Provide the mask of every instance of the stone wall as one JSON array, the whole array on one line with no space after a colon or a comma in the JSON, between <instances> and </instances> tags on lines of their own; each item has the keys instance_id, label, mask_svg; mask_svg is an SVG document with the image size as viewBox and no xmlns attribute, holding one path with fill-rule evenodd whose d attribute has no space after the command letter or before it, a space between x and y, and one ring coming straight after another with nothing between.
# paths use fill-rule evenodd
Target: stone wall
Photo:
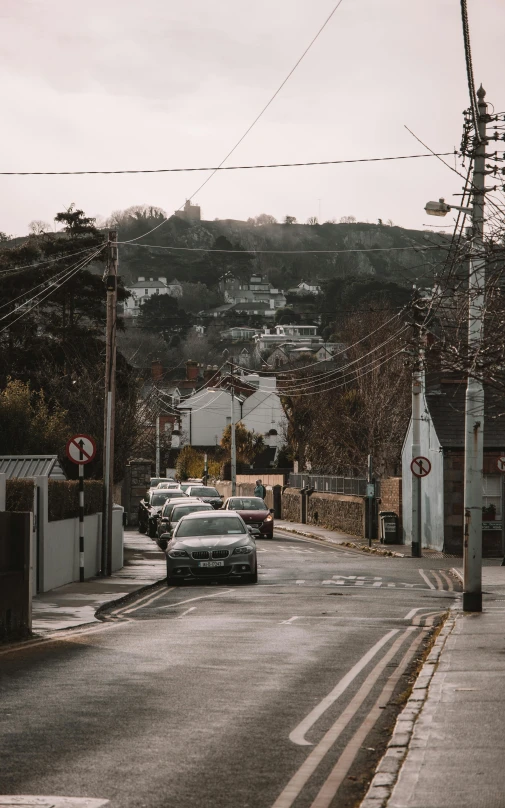
<instances>
[{"instance_id":1,"label":"stone wall","mask_svg":"<svg viewBox=\"0 0 505 808\"><path fill-rule=\"evenodd\" d=\"M290 488L286 488L282 495L282 519L287 521L296 522L300 522L301 518L301 495L299 489Z\"/></svg>"},{"instance_id":2,"label":"stone wall","mask_svg":"<svg viewBox=\"0 0 505 808\"><path fill-rule=\"evenodd\" d=\"M331 529L343 532L358 537L365 537L365 499L360 497L333 494L315 493L308 497L308 504L307 523L316 524Z\"/></svg>"}]
</instances>

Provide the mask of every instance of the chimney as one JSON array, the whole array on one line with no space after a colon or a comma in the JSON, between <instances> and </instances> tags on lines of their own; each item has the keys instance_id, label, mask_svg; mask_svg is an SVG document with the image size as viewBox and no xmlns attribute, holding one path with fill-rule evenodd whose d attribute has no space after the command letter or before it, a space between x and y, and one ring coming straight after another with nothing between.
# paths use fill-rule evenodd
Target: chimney
<instances>
[{"instance_id":1,"label":"chimney","mask_svg":"<svg viewBox=\"0 0 505 808\"><path fill-rule=\"evenodd\" d=\"M198 378L199 372L199 365L197 361L191 360L186 360L186 379L189 381L194 381Z\"/></svg>"},{"instance_id":2,"label":"chimney","mask_svg":"<svg viewBox=\"0 0 505 808\"><path fill-rule=\"evenodd\" d=\"M163 377L163 366L161 360L153 360L151 364L152 381L155 382L161 381Z\"/></svg>"},{"instance_id":3,"label":"chimney","mask_svg":"<svg viewBox=\"0 0 505 808\"><path fill-rule=\"evenodd\" d=\"M161 275L158 279L159 281L165 283L163 284L167 284L167 278L165 277L161 277Z\"/></svg>"},{"instance_id":4,"label":"chimney","mask_svg":"<svg viewBox=\"0 0 505 808\"><path fill-rule=\"evenodd\" d=\"M210 364L208 364L205 370L203 375L204 377L204 381L207 385L212 379L212 383L216 382L218 377L214 378L215 372Z\"/></svg>"},{"instance_id":5,"label":"chimney","mask_svg":"<svg viewBox=\"0 0 505 808\"><path fill-rule=\"evenodd\" d=\"M138 278L138 282L143 282L145 281L145 277L143 276L139 276Z\"/></svg>"}]
</instances>

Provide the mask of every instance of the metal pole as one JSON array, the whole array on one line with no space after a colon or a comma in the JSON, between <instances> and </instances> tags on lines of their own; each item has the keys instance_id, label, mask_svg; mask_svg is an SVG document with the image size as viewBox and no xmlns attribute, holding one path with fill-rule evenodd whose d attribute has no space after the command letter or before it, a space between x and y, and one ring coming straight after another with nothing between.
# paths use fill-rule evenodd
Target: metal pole
<instances>
[{"instance_id":1,"label":"metal pole","mask_svg":"<svg viewBox=\"0 0 505 808\"><path fill-rule=\"evenodd\" d=\"M471 366L468 374L465 404L465 458L464 481L464 512L465 524L463 548L464 562L464 578L463 607L465 611L482 612L482 494L484 415L484 389L481 381L473 376ZM478 89L478 143L476 148L473 176L473 201L472 224L473 228L472 253L469 265L468 340L468 354L472 367L476 368L483 332L483 317L485 277L484 241L485 162L487 107L483 86Z\"/></svg>"},{"instance_id":2,"label":"metal pole","mask_svg":"<svg viewBox=\"0 0 505 808\"><path fill-rule=\"evenodd\" d=\"M80 582L83 582L85 578L84 574L85 570L84 565L84 466L82 462L79 466L79 578ZM83 460L82 444L81 440L80 458L81 462Z\"/></svg>"},{"instance_id":3,"label":"metal pole","mask_svg":"<svg viewBox=\"0 0 505 808\"><path fill-rule=\"evenodd\" d=\"M110 231L108 235L108 250L107 271L104 279L106 284L107 298L105 388L104 441L104 508L102 524L102 575L110 575L112 563L112 525L113 491L114 449L115 414L116 350L117 287L117 268L118 262L117 231Z\"/></svg>"},{"instance_id":4,"label":"metal pole","mask_svg":"<svg viewBox=\"0 0 505 808\"><path fill-rule=\"evenodd\" d=\"M420 310L417 300L414 312L416 331L415 337L417 340L418 348L412 375L412 445L411 454L413 460L421 455L421 417L422 395L422 369L420 319ZM412 557L422 557L422 518L421 507L422 503L421 492L421 479L412 474L412 521L411 530L412 536L411 553Z\"/></svg>"},{"instance_id":5,"label":"metal pole","mask_svg":"<svg viewBox=\"0 0 505 808\"><path fill-rule=\"evenodd\" d=\"M373 516L373 499L370 495L368 498L368 546L371 547L372 545ZM367 478L368 485L373 482L372 476L373 474L373 463L372 456L371 454L368 455Z\"/></svg>"},{"instance_id":6,"label":"metal pole","mask_svg":"<svg viewBox=\"0 0 505 808\"><path fill-rule=\"evenodd\" d=\"M156 477L160 477L160 416L156 414Z\"/></svg>"},{"instance_id":7,"label":"metal pole","mask_svg":"<svg viewBox=\"0 0 505 808\"><path fill-rule=\"evenodd\" d=\"M236 496L236 437L235 414L235 408L234 404L235 400L234 382L233 369L233 365L230 361L231 385L231 492L232 496Z\"/></svg>"},{"instance_id":8,"label":"metal pole","mask_svg":"<svg viewBox=\"0 0 505 808\"><path fill-rule=\"evenodd\" d=\"M204 475L203 484L207 486L208 478L208 456L206 452L204 454Z\"/></svg>"}]
</instances>

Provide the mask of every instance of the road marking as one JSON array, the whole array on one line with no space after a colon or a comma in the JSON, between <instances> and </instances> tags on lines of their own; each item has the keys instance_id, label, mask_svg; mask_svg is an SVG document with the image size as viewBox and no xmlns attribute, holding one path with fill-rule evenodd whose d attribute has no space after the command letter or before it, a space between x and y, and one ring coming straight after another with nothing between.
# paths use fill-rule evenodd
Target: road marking
<instances>
[{"instance_id":1,"label":"road marking","mask_svg":"<svg viewBox=\"0 0 505 808\"><path fill-rule=\"evenodd\" d=\"M424 608L422 607L416 607L418 608L414 608L408 612L404 619L407 620L411 619L417 612L422 610Z\"/></svg>"},{"instance_id":2,"label":"road marking","mask_svg":"<svg viewBox=\"0 0 505 808\"><path fill-rule=\"evenodd\" d=\"M454 591L454 583L450 576L445 572L444 571L440 571L440 575L445 579L448 584L448 587L449 591Z\"/></svg>"},{"instance_id":3,"label":"road marking","mask_svg":"<svg viewBox=\"0 0 505 808\"><path fill-rule=\"evenodd\" d=\"M291 808L309 779L355 715L370 693L389 662L394 658L407 637L412 631L416 631L415 627L408 627L395 641L389 650L369 674L355 695L336 721L310 753L304 762L290 780L273 805L273 808Z\"/></svg>"},{"instance_id":4,"label":"road marking","mask_svg":"<svg viewBox=\"0 0 505 808\"><path fill-rule=\"evenodd\" d=\"M100 808L110 802L106 799L99 799L70 797L33 795L0 795L0 807L8 806L14 808L14 806L19 806L19 808Z\"/></svg>"},{"instance_id":5,"label":"road marking","mask_svg":"<svg viewBox=\"0 0 505 808\"><path fill-rule=\"evenodd\" d=\"M393 694L396 685L400 677L404 672L422 639L422 635L417 635L402 658L396 670L391 674L372 708L345 748L319 792L309 808L329 808L344 778L348 773L357 755L371 730L380 718L382 708L386 706Z\"/></svg>"},{"instance_id":6,"label":"road marking","mask_svg":"<svg viewBox=\"0 0 505 808\"><path fill-rule=\"evenodd\" d=\"M197 607L191 607L188 609L180 615L179 615L177 619L180 619L191 612L195 610L196 610Z\"/></svg>"},{"instance_id":7,"label":"road marking","mask_svg":"<svg viewBox=\"0 0 505 808\"><path fill-rule=\"evenodd\" d=\"M305 739L305 735L327 709L340 697L359 674L390 639L398 633L398 629L390 631L381 638L375 645L371 647L337 684L333 689L307 716L289 735L289 739L295 744L304 746L313 745Z\"/></svg>"},{"instance_id":8,"label":"road marking","mask_svg":"<svg viewBox=\"0 0 505 808\"><path fill-rule=\"evenodd\" d=\"M126 615L140 608L144 608L174 589L176 587L163 587L160 591L156 592L153 596L152 594L144 597L130 606L119 610L116 614L116 616Z\"/></svg>"},{"instance_id":9,"label":"road marking","mask_svg":"<svg viewBox=\"0 0 505 808\"><path fill-rule=\"evenodd\" d=\"M444 584L441 577L433 570L431 570L431 574L432 574L437 584L438 589L443 591L444 589Z\"/></svg>"},{"instance_id":10,"label":"road marking","mask_svg":"<svg viewBox=\"0 0 505 808\"><path fill-rule=\"evenodd\" d=\"M294 616L289 619L281 622L281 624L292 624L295 620L299 619L298 616Z\"/></svg>"},{"instance_id":11,"label":"road marking","mask_svg":"<svg viewBox=\"0 0 505 808\"><path fill-rule=\"evenodd\" d=\"M297 584L301 584L305 583L305 580L296 580L295 583Z\"/></svg>"},{"instance_id":12,"label":"road marking","mask_svg":"<svg viewBox=\"0 0 505 808\"><path fill-rule=\"evenodd\" d=\"M173 608L177 606L184 605L187 603L219 596L227 594L238 591L234 589L229 589L227 590L221 590L210 595L199 596L182 601L177 602L160 607L160 609L166 609Z\"/></svg>"},{"instance_id":13,"label":"road marking","mask_svg":"<svg viewBox=\"0 0 505 808\"><path fill-rule=\"evenodd\" d=\"M421 568L418 571L420 575L423 579L428 585L430 589L436 589L436 588L429 579Z\"/></svg>"}]
</instances>

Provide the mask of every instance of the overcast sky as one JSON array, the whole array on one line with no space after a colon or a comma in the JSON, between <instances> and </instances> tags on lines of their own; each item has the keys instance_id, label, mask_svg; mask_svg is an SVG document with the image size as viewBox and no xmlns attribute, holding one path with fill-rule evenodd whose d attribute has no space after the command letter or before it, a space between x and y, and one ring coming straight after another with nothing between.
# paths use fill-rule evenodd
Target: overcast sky
<instances>
[{"instance_id":1,"label":"overcast sky","mask_svg":"<svg viewBox=\"0 0 505 808\"><path fill-rule=\"evenodd\" d=\"M1 170L79 170L154 168L216 165L235 143L287 74L332 9L337 0L182 0L85 0L2 0L0 7L0 47L2 110ZM344 0L329 24L267 112L229 160L229 164L347 159L420 153L424 150L403 127L407 125L435 151L449 151L460 142L463 109L469 105L458 0ZM443 196L453 202L462 181L434 158L371 165L329 166L219 173L195 198L205 219L230 218L245 219L265 211L281 219L288 213L302 222L314 214L322 221L351 214L362 220L392 219L398 225L423 228L425 201ZM171 213L195 192L206 174L2 178L0 229L14 235L25 234L31 219L52 220L56 212L73 202L95 217L142 202L157 205ZM497 111L505 110L503 33L505 29L504 0L469 0L469 10L476 84L483 83Z\"/></svg>"}]
</instances>

